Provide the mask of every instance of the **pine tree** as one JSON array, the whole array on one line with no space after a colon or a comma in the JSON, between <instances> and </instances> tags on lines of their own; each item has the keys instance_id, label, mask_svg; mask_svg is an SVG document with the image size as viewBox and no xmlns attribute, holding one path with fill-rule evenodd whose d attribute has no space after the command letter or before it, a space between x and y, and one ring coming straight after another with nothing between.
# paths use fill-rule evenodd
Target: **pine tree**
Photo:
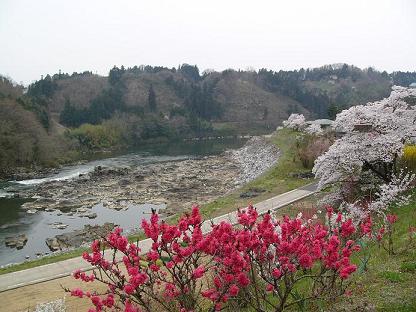
<instances>
[{"instance_id":1,"label":"pine tree","mask_svg":"<svg viewBox=\"0 0 416 312\"><path fill-rule=\"evenodd\" d=\"M153 85L151 84L149 89L148 96L148 102L149 110L152 112L156 112L157 109L156 96L155 92L153 88Z\"/></svg>"}]
</instances>

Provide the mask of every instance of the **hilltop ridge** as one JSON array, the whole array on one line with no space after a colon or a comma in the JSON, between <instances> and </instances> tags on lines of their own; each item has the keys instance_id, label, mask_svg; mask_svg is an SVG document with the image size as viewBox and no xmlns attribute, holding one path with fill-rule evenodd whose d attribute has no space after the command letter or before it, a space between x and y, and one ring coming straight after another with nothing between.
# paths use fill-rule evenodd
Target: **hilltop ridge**
<instances>
[{"instance_id":1,"label":"hilltop ridge","mask_svg":"<svg viewBox=\"0 0 416 312\"><path fill-rule=\"evenodd\" d=\"M120 146L135 146L144 142L196 137L269 133L292 113L302 113L308 118L334 118L336 113L351 106L380 99L388 95L393 84L405 85L416 80L416 73L395 72L390 74L369 68L364 70L351 65L329 65L318 68L276 72L271 70L247 71L229 69L221 72L211 71L200 72L196 65L183 64L177 68L155 66L113 67L106 78L88 71L70 74L62 73L46 76L25 88L4 77L0 78L0 145L1 149L0 171L2 176L18 167L43 167L76 159L80 152Z\"/></svg>"}]
</instances>

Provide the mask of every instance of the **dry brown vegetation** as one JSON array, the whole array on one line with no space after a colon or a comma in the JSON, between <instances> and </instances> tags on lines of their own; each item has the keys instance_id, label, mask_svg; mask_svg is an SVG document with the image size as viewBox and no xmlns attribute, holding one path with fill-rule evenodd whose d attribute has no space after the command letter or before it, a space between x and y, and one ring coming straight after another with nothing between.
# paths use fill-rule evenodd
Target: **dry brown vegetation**
<instances>
[{"instance_id":1,"label":"dry brown vegetation","mask_svg":"<svg viewBox=\"0 0 416 312\"><path fill-rule=\"evenodd\" d=\"M305 135L297 142L297 155L302 164L304 168L310 169L314 166L314 161L321 155L325 153L334 142L334 138L330 135L323 136L319 136Z\"/></svg>"}]
</instances>

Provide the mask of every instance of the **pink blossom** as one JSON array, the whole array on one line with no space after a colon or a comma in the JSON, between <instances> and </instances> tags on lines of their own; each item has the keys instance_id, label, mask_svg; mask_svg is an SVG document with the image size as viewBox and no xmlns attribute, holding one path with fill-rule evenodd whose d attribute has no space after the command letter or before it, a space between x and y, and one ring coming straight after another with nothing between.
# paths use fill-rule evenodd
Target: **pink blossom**
<instances>
[{"instance_id":1,"label":"pink blossom","mask_svg":"<svg viewBox=\"0 0 416 312\"><path fill-rule=\"evenodd\" d=\"M272 276L277 279L281 277L281 275L282 275L280 270L276 268L272 270Z\"/></svg>"},{"instance_id":2,"label":"pink blossom","mask_svg":"<svg viewBox=\"0 0 416 312\"><path fill-rule=\"evenodd\" d=\"M234 297L238 295L236 294L238 294L240 289L239 288L236 284L232 284L229 289L229 292L228 292L230 296Z\"/></svg>"},{"instance_id":3,"label":"pink blossom","mask_svg":"<svg viewBox=\"0 0 416 312\"><path fill-rule=\"evenodd\" d=\"M71 290L71 296L73 296L81 298L84 296L84 292L79 288L78 288Z\"/></svg>"},{"instance_id":4,"label":"pink blossom","mask_svg":"<svg viewBox=\"0 0 416 312\"><path fill-rule=\"evenodd\" d=\"M388 216L387 214L387 219L388 223L393 224L396 222L397 222L398 218L397 215L389 214Z\"/></svg>"},{"instance_id":5,"label":"pink blossom","mask_svg":"<svg viewBox=\"0 0 416 312\"><path fill-rule=\"evenodd\" d=\"M247 287L250 283L250 279L248 278L246 273L241 272L237 277L237 280L239 284L243 287Z\"/></svg>"},{"instance_id":6,"label":"pink blossom","mask_svg":"<svg viewBox=\"0 0 416 312\"><path fill-rule=\"evenodd\" d=\"M299 262L302 267L305 268L311 268L312 266L313 261L311 256L305 253L299 258Z\"/></svg>"},{"instance_id":7,"label":"pink blossom","mask_svg":"<svg viewBox=\"0 0 416 312\"><path fill-rule=\"evenodd\" d=\"M205 270L204 266L200 266L194 270L193 273L193 277L196 279L200 278L204 275L205 271Z\"/></svg>"}]
</instances>

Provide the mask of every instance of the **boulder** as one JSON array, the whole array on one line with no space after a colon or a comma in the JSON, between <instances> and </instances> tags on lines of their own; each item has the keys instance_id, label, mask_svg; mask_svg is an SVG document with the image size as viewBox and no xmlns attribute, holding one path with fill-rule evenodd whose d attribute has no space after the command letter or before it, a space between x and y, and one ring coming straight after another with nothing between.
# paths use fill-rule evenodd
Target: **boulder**
<instances>
[{"instance_id":1,"label":"boulder","mask_svg":"<svg viewBox=\"0 0 416 312\"><path fill-rule=\"evenodd\" d=\"M123 187L123 186L127 186L127 185L131 184L131 181L127 179L123 179L119 180L118 184Z\"/></svg>"},{"instance_id":2,"label":"boulder","mask_svg":"<svg viewBox=\"0 0 416 312\"><path fill-rule=\"evenodd\" d=\"M52 252L53 251L57 251L62 249L66 246L62 246L56 237L52 238L48 238L45 240L46 244Z\"/></svg>"},{"instance_id":3,"label":"boulder","mask_svg":"<svg viewBox=\"0 0 416 312\"><path fill-rule=\"evenodd\" d=\"M310 172L305 172L293 173L292 172L291 177L305 179L312 179L314 178L314 174L313 173L309 171Z\"/></svg>"},{"instance_id":4,"label":"boulder","mask_svg":"<svg viewBox=\"0 0 416 312\"><path fill-rule=\"evenodd\" d=\"M28 239L25 234L20 234L20 235L12 237L6 237L5 241L5 245L8 247L12 248L21 249L25 246L28 240Z\"/></svg>"},{"instance_id":5,"label":"boulder","mask_svg":"<svg viewBox=\"0 0 416 312\"><path fill-rule=\"evenodd\" d=\"M240 194L240 198L251 198L259 196L260 194L265 192L265 190L264 189L254 188L250 188L249 190Z\"/></svg>"},{"instance_id":6,"label":"boulder","mask_svg":"<svg viewBox=\"0 0 416 312\"><path fill-rule=\"evenodd\" d=\"M87 218L91 219L95 219L97 216L97 214L93 212L90 213L85 215Z\"/></svg>"},{"instance_id":7,"label":"boulder","mask_svg":"<svg viewBox=\"0 0 416 312\"><path fill-rule=\"evenodd\" d=\"M56 205L58 208L63 210L77 208L81 206L82 204L79 200L75 199L62 199L57 202Z\"/></svg>"},{"instance_id":8,"label":"boulder","mask_svg":"<svg viewBox=\"0 0 416 312\"><path fill-rule=\"evenodd\" d=\"M67 228L68 226L68 224L64 224L61 222L53 222L55 223L50 224L52 228L57 229L62 229L60 230Z\"/></svg>"},{"instance_id":9,"label":"boulder","mask_svg":"<svg viewBox=\"0 0 416 312\"><path fill-rule=\"evenodd\" d=\"M57 235L55 237L46 239L46 243L51 251L61 250L67 248L77 248L84 244L105 236L116 226L112 223L106 223L101 226L97 225L93 226L89 225L85 225L83 229L77 230L70 232Z\"/></svg>"},{"instance_id":10,"label":"boulder","mask_svg":"<svg viewBox=\"0 0 416 312\"><path fill-rule=\"evenodd\" d=\"M145 179L145 175L139 174L138 174L134 176L134 179L139 182L139 181L143 181Z\"/></svg>"}]
</instances>

